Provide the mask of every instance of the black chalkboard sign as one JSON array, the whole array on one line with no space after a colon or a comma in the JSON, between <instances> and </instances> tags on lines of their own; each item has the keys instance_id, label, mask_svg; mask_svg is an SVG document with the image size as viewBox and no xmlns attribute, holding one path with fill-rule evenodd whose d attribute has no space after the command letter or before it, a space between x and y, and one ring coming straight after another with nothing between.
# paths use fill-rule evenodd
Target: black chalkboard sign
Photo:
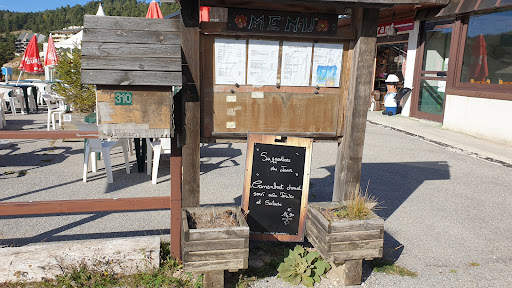
<instances>
[{"instance_id":1,"label":"black chalkboard sign","mask_svg":"<svg viewBox=\"0 0 512 288\"><path fill-rule=\"evenodd\" d=\"M297 242L303 241L304 231L304 223L308 193L312 139L289 137L285 140L278 136L268 135L250 134L248 141L248 148L243 200L243 208L247 215L247 220L251 233L251 239L264 240L292 241Z\"/></svg>"}]
</instances>

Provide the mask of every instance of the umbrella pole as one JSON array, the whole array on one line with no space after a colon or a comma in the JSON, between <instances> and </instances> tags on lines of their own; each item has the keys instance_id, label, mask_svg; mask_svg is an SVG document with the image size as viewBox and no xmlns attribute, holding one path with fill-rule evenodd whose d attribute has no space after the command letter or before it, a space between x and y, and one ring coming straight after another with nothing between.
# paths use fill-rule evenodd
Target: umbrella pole
<instances>
[{"instance_id":1,"label":"umbrella pole","mask_svg":"<svg viewBox=\"0 0 512 288\"><path fill-rule=\"evenodd\" d=\"M23 70L21 70L17 81L16 83L16 87L18 84L20 79L23 72Z\"/></svg>"}]
</instances>

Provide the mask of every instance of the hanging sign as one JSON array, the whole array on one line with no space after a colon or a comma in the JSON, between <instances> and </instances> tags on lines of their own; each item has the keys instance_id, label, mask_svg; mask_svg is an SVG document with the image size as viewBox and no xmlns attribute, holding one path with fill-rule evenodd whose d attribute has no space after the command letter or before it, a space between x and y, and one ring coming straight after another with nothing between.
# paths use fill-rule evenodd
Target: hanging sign
<instances>
[{"instance_id":1,"label":"hanging sign","mask_svg":"<svg viewBox=\"0 0 512 288\"><path fill-rule=\"evenodd\" d=\"M392 34L394 34L389 32L393 29L395 29L396 33L406 32L410 31L414 29L414 18L407 18L409 19L405 19L387 22L382 23L378 24L377 32L377 36L383 36Z\"/></svg>"},{"instance_id":2,"label":"hanging sign","mask_svg":"<svg viewBox=\"0 0 512 288\"><path fill-rule=\"evenodd\" d=\"M228 12L227 30L233 31L257 33L290 34L327 35L335 35L337 31L337 24L338 16L334 14L315 14L293 13L278 11L254 10L230 8Z\"/></svg>"},{"instance_id":3,"label":"hanging sign","mask_svg":"<svg viewBox=\"0 0 512 288\"><path fill-rule=\"evenodd\" d=\"M284 141L278 136L254 134L250 134L248 140L246 171L242 204L247 217L247 222L251 231L250 239L259 240L273 240L299 242L303 241L305 217L309 188L312 139L289 137Z\"/></svg>"}]
</instances>

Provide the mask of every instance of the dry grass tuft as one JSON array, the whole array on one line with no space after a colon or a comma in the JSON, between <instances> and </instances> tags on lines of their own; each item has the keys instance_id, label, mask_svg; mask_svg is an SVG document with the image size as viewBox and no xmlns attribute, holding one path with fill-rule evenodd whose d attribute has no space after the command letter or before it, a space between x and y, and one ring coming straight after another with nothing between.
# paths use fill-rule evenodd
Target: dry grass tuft
<instances>
[{"instance_id":1,"label":"dry grass tuft","mask_svg":"<svg viewBox=\"0 0 512 288\"><path fill-rule=\"evenodd\" d=\"M218 213L213 206L211 210L207 209L203 212L197 212L187 213L187 216L189 225L189 229L217 228L233 227L237 227L238 223L235 211L229 210Z\"/></svg>"}]
</instances>

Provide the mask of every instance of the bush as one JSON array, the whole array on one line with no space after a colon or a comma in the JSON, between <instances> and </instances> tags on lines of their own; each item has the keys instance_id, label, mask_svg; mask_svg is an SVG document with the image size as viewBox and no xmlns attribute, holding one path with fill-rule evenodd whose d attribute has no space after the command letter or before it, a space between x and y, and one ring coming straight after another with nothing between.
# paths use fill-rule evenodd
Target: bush
<instances>
[{"instance_id":1,"label":"bush","mask_svg":"<svg viewBox=\"0 0 512 288\"><path fill-rule=\"evenodd\" d=\"M55 83L52 88L55 92L64 97L67 104L71 105L76 112L88 114L94 112L96 107L96 96L95 87L92 85L86 85L81 83L81 51L76 45L70 55L66 52L60 54L60 58L56 70L58 77L61 82Z\"/></svg>"}]
</instances>

